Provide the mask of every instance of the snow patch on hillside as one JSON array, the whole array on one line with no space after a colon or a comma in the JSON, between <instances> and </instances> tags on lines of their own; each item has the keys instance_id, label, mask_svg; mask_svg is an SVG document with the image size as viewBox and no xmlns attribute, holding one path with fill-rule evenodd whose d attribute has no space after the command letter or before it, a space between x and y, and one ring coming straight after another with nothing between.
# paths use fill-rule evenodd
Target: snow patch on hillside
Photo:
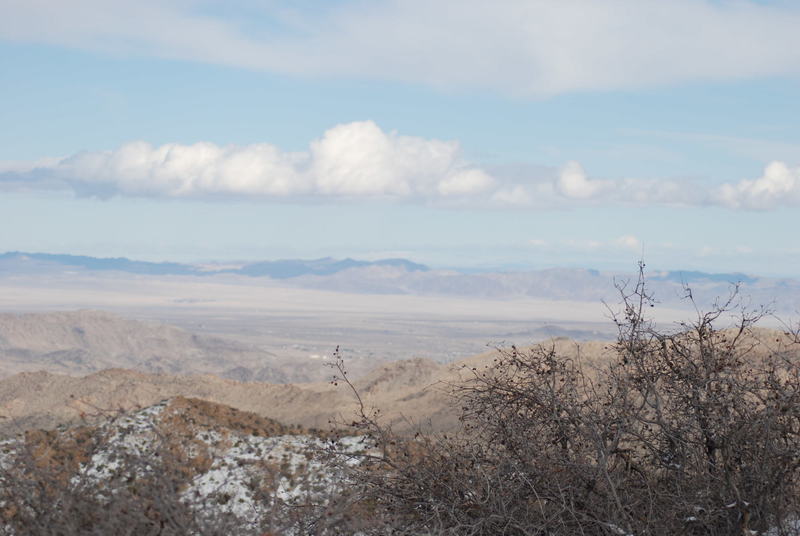
<instances>
[{"instance_id":1,"label":"snow patch on hillside","mask_svg":"<svg viewBox=\"0 0 800 536\"><path fill-rule=\"evenodd\" d=\"M71 481L77 488L79 483L89 481L101 483L120 478L130 478L132 467L135 479L159 477L159 464L164 460L180 464L188 478L180 492L181 499L197 512L205 514L211 509L223 515L236 517L249 526L255 526L269 514L269 505L276 501L287 504L325 504L330 497L347 485L346 468L360 463L361 455L371 452L370 444L365 437L348 437L328 439L302 434L283 434L270 436L258 431L246 433L219 425L192 425L183 429L170 420L171 428L162 422L175 415L169 399L158 404L110 420L96 427L92 432L99 440L87 460L79 466ZM0 443L0 468L11 462L15 447L21 445L21 438ZM180 414L189 423L199 422L193 415ZM69 434L71 430L65 428L60 434ZM178 445L178 455L173 451Z\"/></svg>"}]
</instances>

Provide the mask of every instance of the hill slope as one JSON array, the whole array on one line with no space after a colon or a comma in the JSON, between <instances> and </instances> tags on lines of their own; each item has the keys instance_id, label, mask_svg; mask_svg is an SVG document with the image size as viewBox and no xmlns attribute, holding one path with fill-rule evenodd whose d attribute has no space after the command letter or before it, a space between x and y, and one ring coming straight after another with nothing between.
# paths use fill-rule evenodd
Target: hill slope
<instances>
[{"instance_id":1,"label":"hill slope","mask_svg":"<svg viewBox=\"0 0 800 536\"><path fill-rule=\"evenodd\" d=\"M296 533L296 509L310 502L321 506L346 485L345 468L359 461L352 456L369 449L364 437L345 437L327 440L299 429L292 429L254 414L207 401L177 397L134 411L109 416L98 423L51 431L31 431L22 437L4 441L0 453L3 476L0 492L0 520L4 521L2 534L28 534L32 527L47 529L39 533L85 533L66 529L77 522L90 524L93 533L116 533L124 524L129 533L153 533L151 529L170 524L178 526L180 534L195 532L196 525L208 529L197 533L234 534Z\"/></svg>"},{"instance_id":2,"label":"hill slope","mask_svg":"<svg viewBox=\"0 0 800 536\"><path fill-rule=\"evenodd\" d=\"M145 372L179 374L199 374L210 373L239 379L278 382L306 380L305 375L288 375L275 355L252 346L217 337L199 336L173 326L138 321L99 311L84 311L25 314L0 313L0 377L22 372L43 370L58 373L82 375L110 368L126 368Z\"/></svg>"},{"instance_id":3,"label":"hill slope","mask_svg":"<svg viewBox=\"0 0 800 536\"><path fill-rule=\"evenodd\" d=\"M330 421L351 422L357 411L356 399L345 384L333 385L329 382L285 384L241 382L209 375L191 375L152 374L121 369L110 369L79 377L43 372L27 372L0 380L0 434L9 435L31 428L53 428L60 424L101 419L115 411L145 407L175 396L193 397L224 404L287 424L320 429L328 428ZM452 398L452 387L491 367L497 356L496 350L450 364L441 364L421 358L386 363L352 382L368 407L380 409L383 420L400 430L412 430L416 425L442 430L458 428L458 406ZM590 367L608 361L614 349L608 343L599 341L580 343L560 337L544 343L565 358L579 359ZM788 340L781 332L758 328L746 343L752 352L788 351L794 359L798 354L797 348L788 346Z\"/></svg>"},{"instance_id":4,"label":"hill slope","mask_svg":"<svg viewBox=\"0 0 800 536\"><path fill-rule=\"evenodd\" d=\"M353 393L343 384L319 383L275 384L258 382L239 382L210 375L194 376L144 373L121 369L110 369L79 377L43 372L22 373L0 381L0 433L11 434L32 427L52 428L60 424L101 417L116 410L144 407L175 396L193 397L224 404L290 424L313 428L327 428L331 420L349 422L354 418L357 407ZM479 369L490 365L497 354L493 351L451 364L441 364L421 358L398 361L382 365L353 382L368 406L380 409L384 420L399 429L407 430L419 425L444 430L458 427L458 414L450 394L450 387L470 377L472 368ZM551 341L563 355L574 356L579 351L586 360L604 360L607 343L595 342L578 344L566 338Z\"/></svg>"}]
</instances>

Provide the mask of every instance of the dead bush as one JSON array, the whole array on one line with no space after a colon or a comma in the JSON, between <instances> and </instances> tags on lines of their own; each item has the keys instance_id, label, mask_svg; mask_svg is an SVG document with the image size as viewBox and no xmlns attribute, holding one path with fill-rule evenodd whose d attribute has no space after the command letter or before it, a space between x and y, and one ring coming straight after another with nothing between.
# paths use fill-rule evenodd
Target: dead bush
<instances>
[{"instance_id":1,"label":"dead bush","mask_svg":"<svg viewBox=\"0 0 800 536\"><path fill-rule=\"evenodd\" d=\"M529 350L505 348L489 368L474 371L468 383L453 387L462 410L463 430L453 436L397 437L362 406L357 428L368 431L383 449L369 464L362 465L355 476L363 501L376 525L364 533L382 534L525 535L720 535L791 534L798 519L798 470L800 466L800 372L796 337L790 333L767 340L754 327L766 312L740 309L735 288L729 299L670 333L660 329L646 318L653 305L642 272L632 287L621 285L622 309L614 318L620 330L610 363L592 368L578 358L563 358L552 347L542 346ZM736 312L736 323L718 329Z\"/></svg>"}]
</instances>

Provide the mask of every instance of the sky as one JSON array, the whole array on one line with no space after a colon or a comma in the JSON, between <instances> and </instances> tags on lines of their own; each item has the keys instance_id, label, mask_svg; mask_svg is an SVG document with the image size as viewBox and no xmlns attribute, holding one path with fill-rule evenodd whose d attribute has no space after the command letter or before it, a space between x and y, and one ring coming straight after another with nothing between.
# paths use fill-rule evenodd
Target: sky
<instances>
[{"instance_id":1,"label":"sky","mask_svg":"<svg viewBox=\"0 0 800 536\"><path fill-rule=\"evenodd\" d=\"M137 0L0 0L0 249L182 261L331 257L403 257L441 267L504 269L574 266L603 269L632 269L640 257L654 267L800 277L800 15L800 2L740 0L495 0L293 0Z\"/></svg>"}]
</instances>

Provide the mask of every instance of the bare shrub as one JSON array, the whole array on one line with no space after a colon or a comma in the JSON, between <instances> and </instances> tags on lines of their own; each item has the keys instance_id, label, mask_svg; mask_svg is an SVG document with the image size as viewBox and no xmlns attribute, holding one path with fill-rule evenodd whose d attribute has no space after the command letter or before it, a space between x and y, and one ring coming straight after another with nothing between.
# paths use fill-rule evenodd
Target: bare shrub
<instances>
[{"instance_id":1,"label":"bare shrub","mask_svg":"<svg viewBox=\"0 0 800 536\"><path fill-rule=\"evenodd\" d=\"M462 410L463 430L454 436L397 437L362 406L357 428L368 431L382 448L371 464L360 466L355 477L363 500L376 524L366 534L541 535L721 535L788 534L798 516L798 470L800 466L800 372L795 341L786 336L765 340L754 326L766 312L737 308L736 290L722 303L671 333L659 329L646 318L652 304L642 272L632 288L621 284L622 311L613 317L619 328L618 341L610 347L613 358L605 366L591 367L578 358L565 358L546 345L523 351L515 347L501 350L495 362L484 370L473 370L469 382L453 387ZM723 329L716 328L736 312L736 322Z\"/></svg>"}]
</instances>

